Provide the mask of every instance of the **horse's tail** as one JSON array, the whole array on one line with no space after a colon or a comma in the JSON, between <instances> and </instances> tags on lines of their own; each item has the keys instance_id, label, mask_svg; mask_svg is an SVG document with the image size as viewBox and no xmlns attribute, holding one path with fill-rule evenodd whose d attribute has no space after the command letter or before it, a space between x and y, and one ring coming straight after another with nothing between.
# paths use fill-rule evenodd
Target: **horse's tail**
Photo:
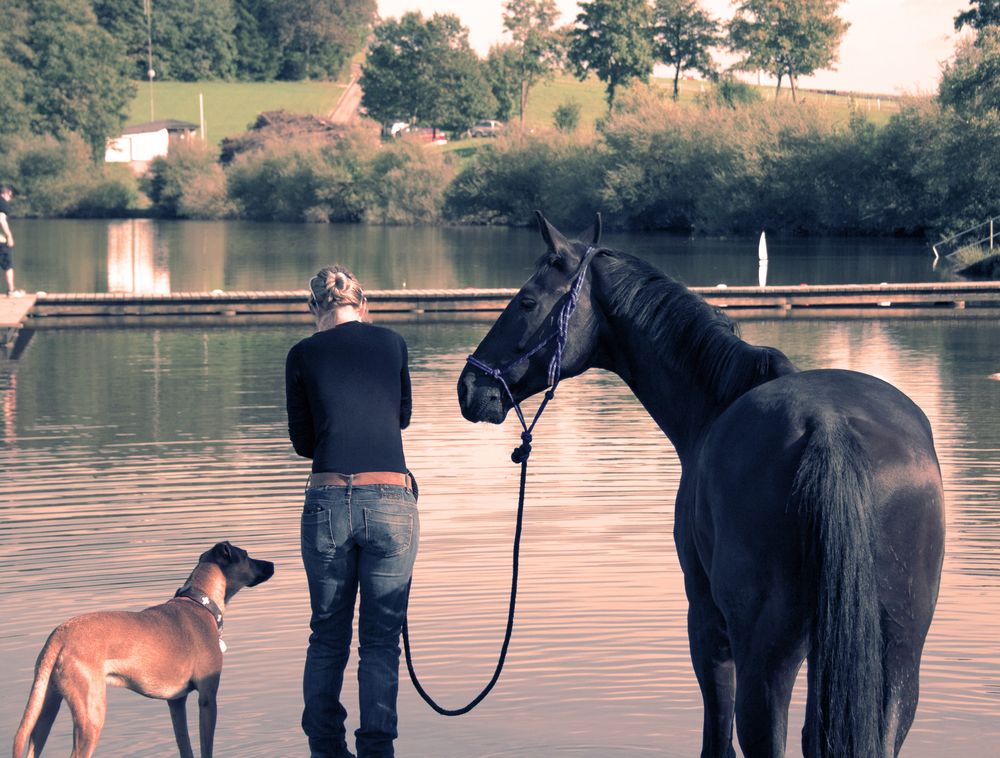
<instances>
[{"instance_id":1,"label":"horse's tail","mask_svg":"<svg viewBox=\"0 0 1000 758\"><path fill-rule=\"evenodd\" d=\"M813 431L806 446L793 484L792 499L807 526L804 538L807 559L817 578L818 595L810 663L813 680L810 697L816 697L817 717L807 728L823 756L866 758L882 754L883 716L883 644L876 580L874 548L877 527L870 460L853 431L844 424L820 423Z\"/></svg>"},{"instance_id":2,"label":"horse's tail","mask_svg":"<svg viewBox=\"0 0 1000 758\"><path fill-rule=\"evenodd\" d=\"M53 669L62 650L62 642L57 636L58 629L51 634L40 652L36 663L34 680L24 712L13 742L13 758L23 758L26 749L31 747L30 755L36 755L35 745L32 740L33 733L47 698L50 696L50 681Z\"/></svg>"}]
</instances>

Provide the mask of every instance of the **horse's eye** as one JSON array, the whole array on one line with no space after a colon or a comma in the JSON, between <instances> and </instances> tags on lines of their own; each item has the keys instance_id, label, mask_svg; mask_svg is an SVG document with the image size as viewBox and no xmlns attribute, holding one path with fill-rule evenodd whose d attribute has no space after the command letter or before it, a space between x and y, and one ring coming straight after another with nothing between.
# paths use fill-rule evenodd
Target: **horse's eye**
<instances>
[{"instance_id":1,"label":"horse's eye","mask_svg":"<svg viewBox=\"0 0 1000 758\"><path fill-rule=\"evenodd\" d=\"M523 297L520 301L520 307L526 311L530 311L534 309L537 305L537 301L532 298L528 297Z\"/></svg>"}]
</instances>

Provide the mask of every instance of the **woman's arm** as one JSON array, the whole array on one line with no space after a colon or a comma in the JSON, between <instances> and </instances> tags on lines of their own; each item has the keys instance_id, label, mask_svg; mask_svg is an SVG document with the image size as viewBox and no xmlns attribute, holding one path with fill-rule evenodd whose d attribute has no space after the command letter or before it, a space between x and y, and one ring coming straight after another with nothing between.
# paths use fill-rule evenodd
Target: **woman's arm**
<instances>
[{"instance_id":1,"label":"woman's arm","mask_svg":"<svg viewBox=\"0 0 1000 758\"><path fill-rule=\"evenodd\" d=\"M412 408L412 392L411 381L408 368L408 351L404 340L400 339L402 355L402 363L400 375L401 396L400 407L400 428L405 429L409 426L411 418Z\"/></svg>"},{"instance_id":2,"label":"woman's arm","mask_svg":"<svg viewBox=\"0 0 1000 758\"><path fill-rule=\"evenodd\" d=\"M315 447L315 438L311 411L299 368L298 353L293 346L286 359L285 376L286 402L289 436L296 453L303 457L312 459Z\"/></svg>"}]
</instances>

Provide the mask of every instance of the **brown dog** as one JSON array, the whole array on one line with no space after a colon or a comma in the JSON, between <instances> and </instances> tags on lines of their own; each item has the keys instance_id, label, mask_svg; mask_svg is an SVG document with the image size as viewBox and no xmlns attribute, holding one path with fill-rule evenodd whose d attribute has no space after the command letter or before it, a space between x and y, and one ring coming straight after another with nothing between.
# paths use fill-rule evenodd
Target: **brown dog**
<instances>
[{"instance_id":1,"label":"brown dog","mask_svg":"<svg viewBox=\"0 0 1000 758\"><path fill-rule=\"evenodd\" d=\"M138 612L104 611L87 614L69 620L53 630L38 657L33 685L13 746L13 758L39 757L64 697L68 703L74 723L72 758L90 758L96 746L106 717L106 685L126 687L148 697L167 700L181 758L194 758L186 721L186 699L189 691L198 690L201 758L211 758L216 718L216 697L223 662L222 617L225 604L240 588L257 585L273 576L274 563L250 558L246 551L224 541L201 555L187 582L170 601Z\"/></svg>"}]
</instances>

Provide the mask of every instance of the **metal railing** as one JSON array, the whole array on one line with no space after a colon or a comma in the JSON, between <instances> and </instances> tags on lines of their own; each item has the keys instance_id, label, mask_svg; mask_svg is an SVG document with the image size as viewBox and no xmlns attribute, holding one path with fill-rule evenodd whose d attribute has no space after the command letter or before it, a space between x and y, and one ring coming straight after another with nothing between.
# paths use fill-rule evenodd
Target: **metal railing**
<instances>
[{"instance_id":1,"label":"metal railing","mask_svg":"<svg viewBox=\"0 0 1000 758\"><path fill-rule=\"evenodd\" d=\"M986 221L942 240L932 246L936 261L942 257L949 257L966 248L972 247L987 248L991 251L1000 247L1000 216L995 216Z\"/></svg>"}]
</instances>

